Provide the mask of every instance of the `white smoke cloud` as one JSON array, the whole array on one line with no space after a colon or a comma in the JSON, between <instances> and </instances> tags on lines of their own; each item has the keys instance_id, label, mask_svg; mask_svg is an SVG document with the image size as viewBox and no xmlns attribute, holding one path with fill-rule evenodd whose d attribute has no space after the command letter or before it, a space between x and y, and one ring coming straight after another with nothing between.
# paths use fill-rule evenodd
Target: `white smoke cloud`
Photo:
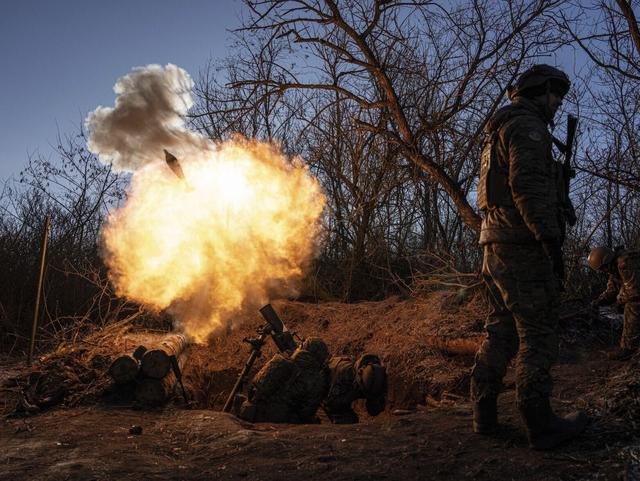
<instances>
[{"instance_id":1,"label":"white smoke cloud","mask_svg":"<svg viewBox=\"0 0 640 481\"><path fill-rule=\"evenodd\" d=\"M102 255L109 270L109 277L118 294L157 310L166 309L175 316L181 329L195 339L202 340L232 323L237 313L256 309L272 299L293 294L316 250L321 215L325 202L320 186L301 159L289 159L277 145L239 137L218 144L188 129L184 119L193 103L191 93L193 82L186 71L170 64L164 67L157 65L136 68L118 80L114 88L116 98L114 107L98 107L87 117L88 149L116 169L133 172L125 204L112 211L102 229ZM163 148L178 158L186 180L179 180L166 164Z\"/></svg>"},{"instance_id":2,"label":"white smoke cloud","mask_svg":"<svg viewBox=\"0 0 640 481\"><path fill-rule=\"evenodd\" d=\"M119 78L114 87L116 95L115 107L98 107L86 118L86 126L89 132L88 149L99 157L102 162L112 164L117 171L134 171L147 164L164 160L163 148L169 150L180 158L193 150L211 149L212 145L208 140L187 128L184 118L193 103L192 95L193 81L186 71L172 64L162 67L156 64L134 68L129 74Z\"/></svg>"}]
</instances>

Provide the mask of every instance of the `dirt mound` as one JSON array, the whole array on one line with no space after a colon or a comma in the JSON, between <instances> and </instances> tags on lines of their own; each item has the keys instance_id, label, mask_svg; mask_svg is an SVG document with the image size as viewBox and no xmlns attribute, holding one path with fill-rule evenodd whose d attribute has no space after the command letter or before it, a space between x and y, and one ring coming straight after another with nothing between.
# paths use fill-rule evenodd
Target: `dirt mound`
<instances>
[{"instance_id":1,"label":"dirt mound","mask_svg":"<svg viewBox=\"0 0 640 481\"><path fill-rule=\"evenodd\" d=\"M142 342L161 337L162 334L145 331L136 332L130 318L122 322L113 323L84 337L62 343L53 351L35 360L31 367L17 366L6 361L12 368L0 381L4 388L3 405L2 413L27 414L35 414L57 405L68 407L99 402L109 394L113 384L108 374L109 367L116 356L122 353L130 353Z\"/></svg>"},{"instance_id":2,"label":"dirt mound","mask_svg":"<svg viewBox=\"0 0 640 481\"><path fill-rule=\"evenodd\" d=\"M287 325L304 336L319 335L325 339L334 353L356 356L367 351L379 353L389 368L391 381L390 410L417 405L415 411L390 413L352 425L299 425L247 424L219 411L249 352L242 340L264 322L257 314L240 320L242 326L213 340L209 346L190 346L183 374L194 405L214 407L215 411L170 407L148 411L117 409L102 405L53 410L33 418L4 420L0 427L0 437L8 441L0 456L1 476L18 480L34 476L38 479L236 479L293 480L305 476L311 479L453 479L589 480L618 479L624 472L629 480L639 469L637 421L640 410L639 358L623 364L609 361L606 355L619 336L619 315L607 310L599 315L577 300L563 303L560 322L561 358L552 371L555 384L552 402L557 413L563 414L583 408L593 420L582 437L550 454L530 451L516 406L513 369L509 370L499 404L501 430L494 436L478 436L471 433L470 405L465 399L473 350L481 336L481 325L487 309L480 298L459 299L455 292L436 292L420 299L368 302L359 304L278 302L274 305ZM86 338L97 346L79 342L63 346L31 370L0 370L0 377L26 380L29 373L65 373L61 382L67 386L63 406L104 400L99 390L109 391L105 365L91 368L97 375L89 391L81 378L94 358L133 349L152 333L134 332L121 326L100 338ZM275 351L272 341L268 342L256 369ZM70 383L69 367L80 380Z\"/></svg>"},{"instance_id":3,"label":"dirt mound","mask_svg":"<svg viewBox=\"0 0 640 481\"><path fill-rule=\"evenodd\" d=\"M391 298L383 301L348 304L333 302L314 304L295 302L275 302L274 306L288 326L302 336L318 336L325 340L332 354L356 357L366 352L378 354L386 365L389 376L388 409L413 409L418 404L425 404L443 398L466 398L473 357L484 337L483 326L489 309L480 291L442 290L428 293L419 298L407 299ZM207 384L217 387L197 399L200 408L220 408L232 384L229 378L240 371L249 351L242 338L254 334L253 330L263 322L257 315L254 319L244 319L240 328L224 337L215 338L209 347L193 346L191 352L197 352L198 363L193 357L184 371L192 390ZM561 304L559 333L561 341L561 355L568 355L571 347L577 345L610 344L617 335L619 326L609 318L601 317L582 300L568 299ZM256 364L256 369L276 352L272 343L268 341L262 357ZM227 386L223 395L216 389L220 386Z\"/></svg>"},{"instance_id":4,"label":"dirt mound","mask_svg":"<svg viewBox=\"0 0 640 481\"><path fill-rule=\"evenodd\" d=\"M455 291L437 291L425 298L404 300L393 298L384 301L349 304L333 302L318 304L284 301L274 303L275 308L288 327L303 337L319 336L326 342L332 354L356 357L364 353L377 353L386 365L389 376L388 408L413 408L418 403L425 403L428 396L439 398L446 391L460 396L467 392L469 367L482 335L482 326L487 309L479 296L461 300ZM184 369L185 381L200 408L221 408L236 377L249 355L248 346L241 339L255 335L255 329L265 322L257 317L244 319L240 327L224 336L213 339L209 346L192 346L188 354L189 360ZM269 341L254 368L256 370L275 353L275 346Z\"/></svg>"},{"instance_id":5,"label":"dirt mound","mask_svg":"<svg viewBox=\"0 0 640 481\"><path fill-rule=\"evenodd\" d=\"M274 306L288 327L303 337L318 336L325 340L332 354L357 357L365 353L377 353L386 365L389 377L388 410L407 409L441 400L466 398L473 356L483 337L483 323L489 309L479 292L439 290L411 299L392 298L383 301L348 304L333 302L315 304L287 301L274 302ZM34 413L58 404L68 407L101 401L112 402L116 400L107 371L111 361L121 353L131 353L139 345L161 337L163 333L136 330L128 323L115 323L78 341L64 343L56 350L43 358L32 368L22 370L6 384L14 395L10 402L5 400L5 412L16 407L19 412ZM210 340L209 345L191 345L184 354L183 376L192 407L221 409L238 375L249 355L249 347L242 339L254 336L264 320L256 313L234 319L237 327ZM597 314L579 301L566 301L561 312L561 337L564 344L603 342L612 336L612 328L601 321ZM251 373L255 372L277 351L273 342L268 341Z\"/></svg>"}]
</instances>

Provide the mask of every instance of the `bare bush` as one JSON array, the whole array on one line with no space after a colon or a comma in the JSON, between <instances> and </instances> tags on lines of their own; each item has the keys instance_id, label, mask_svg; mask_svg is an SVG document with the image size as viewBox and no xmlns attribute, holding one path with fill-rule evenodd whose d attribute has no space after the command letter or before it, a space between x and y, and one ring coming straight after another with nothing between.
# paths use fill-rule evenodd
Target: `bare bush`
<instances>
[{"instance_id":1,"label":"bare bush","mask_svg":"<svg viewBox=\"0 0 640 481\"><path fill-rule=\"evenodd\" d=\"M310 298L371 299L435 288L434 283L472 286L481 258L476 236L480 218L474 206L480 152L487 120L505 101L506 87L531 63L555 63L548 58L563 48L575 48L585 53L586 67L575 81L568 102L582 117L572 192L579 220L569 231L565 247L570 292L590 296L602 280L588 270L583 262L590 247L597 244L640 246L640 172L638 139L640 102L639 73L640 38L633 4L620 0L585 3L559 0L530 0L447 2L360 0L247 0L243 26L238 29L230 58L207 64L196 83L197 104L190 114L193 127L213 139L222 140L236 133L280 143L287 154L301 156L320 180L327 198L322 249L309 277L306 293ZM122 202L127 179L117 175L84 150L83 134L60 141L55 159L32 156L18 184L6 184L0 196L0 257L6 270L0 278L0 325L5 345L18 347L24 340L31 321L38 253L46 215L51 215L53 223L41 336L73 337L83 323L121 315L112 297L98 255L100 226L110 209ZM562 124L553 133L560 138Z\"/></svg>"},{"instance_id":2,"label":"bare bush","mask_svg":"<svg viewBox=\"0 0 640 481\"><path fill-rule=\"evenodd\" d=\"M388 295L399 290L419 268L423 251L451 256L457 269L474 270L480 258L475 239L480 218L472 205L478 169L478 157L486 121L502 102L507 87L531 58L553 51L559 43L551 16L561 1L477 2L449 4L433 2L387 2L279 1L245 1L250 13L238 35L236 54L213 74L210 67L199 83L200 102L193 117L213 137L230 130L280 141L293 153L302 155L322 181L330 203L325 220L327 239L316 272L325 290L347 300Z\"/></svg>"},{"instance_id":3,"label":"bare bush","mask_svg":"<svg viewBox=\"0 0 640 481\"><path fill-rule=\"evenodd\" d=\"M86 151L84 137L81 132L78 136L60 139L57 148L57 158L51 160L42 156L30 157L18 183L6 184L1 200L0 243L0 261L6 268L0 279L1 328L4 349L24 348L31 327L35 294L35 285L46 216L50 216L52 227L49 241L46 280L43 290L43 317L37 337L42 340L68 337L68 330L77 329L77 316L97 314L93 311L94 296L106 288L104 283L98 282L102 267L98 256L100 227L108 211L122 200L124 180ZM100 319L92 319L95 324Z\"/></svg>"}]
</instances>

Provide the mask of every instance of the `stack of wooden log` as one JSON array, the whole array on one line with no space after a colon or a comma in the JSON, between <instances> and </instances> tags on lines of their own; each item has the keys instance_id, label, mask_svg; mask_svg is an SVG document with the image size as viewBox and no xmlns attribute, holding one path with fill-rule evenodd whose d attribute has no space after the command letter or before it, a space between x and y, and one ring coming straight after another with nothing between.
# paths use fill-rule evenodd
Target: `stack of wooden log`
<instances>
[{"instance_id":1,"label":"stack of wooden log","mask_svg":"<svg viewBox=\"0 0 640 481\"><path fill-rule=\"evenodd\" d=\"M137 403L142 406L159 406L165 404L174 394L177 384L180 380L180 374L185 358L185 351L189 344L188 338L181 334L172 334L165 337L159 342L148 348L142 345L138 346L132 354L123 353L114 360L109 369L109 373L115 383L123 389L133 389Z\"/></svg>"}]
</instances>

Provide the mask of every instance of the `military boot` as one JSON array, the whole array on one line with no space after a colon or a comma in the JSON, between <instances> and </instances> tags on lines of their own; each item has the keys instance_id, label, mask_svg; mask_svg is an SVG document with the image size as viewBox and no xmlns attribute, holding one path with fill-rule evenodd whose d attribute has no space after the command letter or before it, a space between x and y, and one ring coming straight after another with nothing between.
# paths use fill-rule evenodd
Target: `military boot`
<instances>
[{"instance_id":1,"label":"military boot","mask_svg":"<svg viewBox=\"0 0 640 481\"><path fill-rule=\"evenodd\" d=\"M473 403L473 432L479 434L490 434L496 431L498 427L497 414L497 396L485 396Z\"/></svg>"},{"instance_id":2,"label":"military boot","mask_svg":"<svg viewBox=\"0 0 640 481\"><path fill-rule=\"evenodd\" d=\"M576 437L583 432L586 427L588 422L588 418L584 412L577 411L563 417L559 417L554 414L550 406L549 398L541 398L536 400L527 402L520 407L520 411L526 425L530 448L537 450L547 450L552 449L564 442Z\"/></svg>"}]
</instances>

